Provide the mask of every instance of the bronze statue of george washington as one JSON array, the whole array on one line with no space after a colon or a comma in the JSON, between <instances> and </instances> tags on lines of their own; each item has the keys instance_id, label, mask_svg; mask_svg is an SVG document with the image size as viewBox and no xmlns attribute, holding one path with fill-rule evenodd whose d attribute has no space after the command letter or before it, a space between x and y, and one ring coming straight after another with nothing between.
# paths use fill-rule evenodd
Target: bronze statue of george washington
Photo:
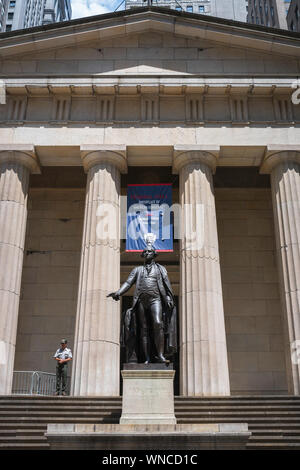
<instances>
[{"instance_id":1,"label":"bronze statue of george washington","mask_svg":"<svg viewBox=\"0 0 300 470\"><path fill-rule=\"evenodd\" d=\"M123 315L121 329L121 345L125 347L126 355L126 362L143 362L146 364L155 362L162 363L170 363L169 358L176 352L177 346L177 338L176 309L173 293L166 269L154 260L157 255L156 250L149 242L141 255L144 259L144 265L135 267L130 274L126 282L122 285L118 291L109 294L108 297L112 297L116 301L135 284L135 289L132 306Z\"/></svg>"}]
</instances>

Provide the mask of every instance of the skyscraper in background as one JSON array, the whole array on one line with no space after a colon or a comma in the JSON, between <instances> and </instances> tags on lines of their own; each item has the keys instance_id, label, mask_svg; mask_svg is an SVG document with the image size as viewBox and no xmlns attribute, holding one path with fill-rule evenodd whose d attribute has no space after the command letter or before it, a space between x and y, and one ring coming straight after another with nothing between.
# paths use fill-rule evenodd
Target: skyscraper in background
<instances>
[{"instance_id":1,"label":"skyscraper in background","mask_svg":"<svg viewBox=\"0 0 300 470\"><path fill-rule=\"evenodd\" d=\"M248 0L176 0L153 0L153 6L159 6L172 9L185 11L191 13L203 14L245 22L247 17L247 8ZM125 7L127 9L146 6L147 2L140 0L126 0Z\"/></svg>"},{"instance_id":2,"label":"skyscraper in background","mask_svg":"<svg viewBox=\"0 0 300 470\"><path fill-rule=\"evenodd\" d=\"M70 20L72 15L71 4L71 0L9 0L8 5L5 30L8 31L42 25L62 21Z\"/></svg>"},{"instance_id":3,"label":"skyscraper in background","mask_svg":"<svg viewBox=\"0 0 300 470\"><path fill-rule=\"evenodd\" d=\"M47 24L55 22L66 21L71 19L72 15L71 0L46 0L44 10L43 20L43 24Z\"/></svg>"},{"instance_id":4,"label":"skyscraper in background","mask_svg":"<svg viewBox=\"0 0 300 470\"><path fill-rule=\"evenodd\" d=\"M292 31L296 31L299 32L300 30L300 0L291 0L289 10L288 9L287 21L288 29Z\"/></svg>"},{"instance_id":5,"label":"skyscraper in background","mask_svg":"<svg viewBox=\"0 0 300 470\"><path fill-rule=\"evenodd\" d=\"M263 25L276 28L287 29L287 16L291 0L249 0L248 5L248 22L251 23Z\"/></svg>"},{"instance_id":6,"label":"skyscraper in background","mask_svg":"<svg viewBox=\"0 0 300 470\"><path fill-rule=\"evenodd\" d=\"M1 32L5 31L6 21L7 16L7 12L8 4L9 0L0 0L0 32Z\"/></svg>"}]
</instances>

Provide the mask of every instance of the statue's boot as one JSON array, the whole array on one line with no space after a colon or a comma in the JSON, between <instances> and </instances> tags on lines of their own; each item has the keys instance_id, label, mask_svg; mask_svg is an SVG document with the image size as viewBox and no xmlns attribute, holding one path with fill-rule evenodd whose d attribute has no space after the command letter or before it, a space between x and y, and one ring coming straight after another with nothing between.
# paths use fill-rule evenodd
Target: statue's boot
<instances>
[{"instance_id":1,"label":"statue's boot","mask_svg":"<svg viewBox=\"0 0 300 470\"><path fill-rule=\"evenodd\" d=\"M157 352L158 360L157 362L160 363L169 363L170 361L164 357L164 332L163 328L157 328L155 331L155 344Z\"/></svg>"}]
</instances>

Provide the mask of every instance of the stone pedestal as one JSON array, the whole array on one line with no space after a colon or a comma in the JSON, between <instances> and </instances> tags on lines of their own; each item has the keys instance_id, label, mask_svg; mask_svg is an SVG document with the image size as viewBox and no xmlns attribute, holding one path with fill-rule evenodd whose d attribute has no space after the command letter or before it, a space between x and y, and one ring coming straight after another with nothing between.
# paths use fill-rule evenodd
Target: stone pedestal
<instances>
[{"instance_id":1,"label":"stone pedestal","mask_svg":"<svg viewBox=\"0 0 300 470\"><path fill-rule=\"evenodd\" d=\"M88 173L80 272L75 334L72 382L72 394L84 396L119 396L120 361L120 303L106 296L118 288L120 284L120 171L126 171L126 161L124 148L101 148L97 149L81 148L84 167Z\"/></svg>"},{"instance_id":2,"label":"stone pedestal","mask_svg":"<svg viewBox=\"0 0 300 470\"><path fill-rule=\"evenodd\" d=\"M180 362L181 366L180 385L180 394L190 396L225 396L230 394L229 377L223 303L215 204L212 175L216 164L216 156L211 152L193 149L185 152L178 147L175 152L174 163L174 172L179 172L180 178L180 184L179 195L181 207L180 282Z\"/></svg>"},{"instance_id":3,"label":"stone pedestal","mask_svg":"<svg viewBox=\"0 0 300 470\"><path fill-rule=\"evenodd\" d=\"M28 153L19 151L0 151L0 395L10 394L12 384L19 305L25 235L27 219L27 203L29 180L31 171L38 172L38 166L34 156L28 148Z\"/></svg>"},{"instance_id":4,"label":"stone pedestal","mask_svg":"<svg viewBox=\"0 0 300 470\"><path fill-rule=\"evenodd\" d=\"M123 391L122 414L119 424L176 424L176 420L174 410L174 399L173 384L175 373L171 365L168 367L163 364L161 365L157 364L141 365L137 364L134 368L132 365L125 366L122 372L123 382Z\"/></svg>"}]
</instances>

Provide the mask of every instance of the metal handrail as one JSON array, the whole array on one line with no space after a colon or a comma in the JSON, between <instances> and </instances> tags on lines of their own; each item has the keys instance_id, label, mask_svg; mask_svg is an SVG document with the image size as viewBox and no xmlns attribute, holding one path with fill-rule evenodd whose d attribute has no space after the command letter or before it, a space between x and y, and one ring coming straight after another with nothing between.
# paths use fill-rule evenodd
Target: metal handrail
<instances>
[{"instance_id":1,"label":"metal handrail","mask_svg":"<svg viewBox=\"0 0 300 470\"><path fill-rule=\"evenodd\" d=\"M12 394L17 395L41 395L45 396L54 395L56 390L56 374L52 373L45 372L39 371L14 371L13 376ZM69 384L69 376L68 378L67 385Z\"/></svg>"}]
</instances>

